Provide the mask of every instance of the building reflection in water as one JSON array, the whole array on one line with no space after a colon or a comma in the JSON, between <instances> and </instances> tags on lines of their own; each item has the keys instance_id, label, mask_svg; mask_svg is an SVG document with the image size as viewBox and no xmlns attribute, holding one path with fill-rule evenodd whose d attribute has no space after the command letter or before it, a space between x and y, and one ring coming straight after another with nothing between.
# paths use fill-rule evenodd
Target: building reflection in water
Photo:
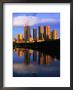
<instances>
[{"instance_id":1,"label":"building reflection in water","mask_svg":"<svg viewBox=\"0 0 73 90\"><path fill-rule=\"evenodd\" d=\"M37 62L37 54L38 52L37 51L33 51L33 61L35 65Z\"/></svg>"},{"instance_id":2,"label":"building reflection in water","mask_svg":"<svg viewBox=\"0 0 73 90\"><path fill-rule=\"evenodd\" d=\"M23 56L23 51L21 50L18 51L18 56L21 57Z\"/></svg>"},{"instance_id":3,"label":"building reflection in water","mask_svg":"<svg viewBox=\"0 0 73 90\"><path fill-rule=\"evenodd\" d=\"M12 50L14 51L12 52L17 52L17 54L20 58L21 57L24 55L24 64L30 64L32 62L35 64L48 64L52 62L53 62L54 58L52 56L43 54L43 53L29 49L20 48L16 48ZM31 61L31 54L33 58L33 61Z\"/></svg>"}]
</instances>

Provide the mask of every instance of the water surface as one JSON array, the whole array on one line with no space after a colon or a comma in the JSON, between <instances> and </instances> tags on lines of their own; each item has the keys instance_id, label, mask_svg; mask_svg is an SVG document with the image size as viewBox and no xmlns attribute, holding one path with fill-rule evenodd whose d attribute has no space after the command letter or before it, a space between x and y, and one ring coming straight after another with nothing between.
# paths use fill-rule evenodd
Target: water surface
<instances>
[{"instance_id":1,"label":"water surface","mask_svg":"<svg viewBox=\"0 0 73 90\"><path fill-rule=\"evenodd\" d=\"M47 55L41 52L30 49L20 48L17 48L13 49L13 77L59 77L60 75L60 60L58 60L54 55L54 57L50 55Z\"/></svg>"}]
</instances>

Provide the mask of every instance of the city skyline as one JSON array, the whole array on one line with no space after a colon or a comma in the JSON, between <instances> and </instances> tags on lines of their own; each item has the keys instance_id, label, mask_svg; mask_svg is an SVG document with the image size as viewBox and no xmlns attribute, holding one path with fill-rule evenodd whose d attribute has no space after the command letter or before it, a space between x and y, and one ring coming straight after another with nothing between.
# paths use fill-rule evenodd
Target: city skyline
<instances>
[{"instance_id":1,"label":"city skyline","mask_svg":"<svg viewBox=\"0 0 73 90\"><path fill-rule=\"evenodd\" d=\"M46 26L46 25L50 26L50 31L53 31L54 29L58 30L58 34L60 38L60 14L58 13L13 13L13 38L15 38L17 34L21 34L20 33L24 35L24 30L23 30L25 25L26 25L30 26L30 33L33 38L33 28L37 30L38 33L38 27L42 25L42 26ZM22 20L23 16L25 18L26 24L23 20L22 22ZM32 20L32 25L31 25L30 20ZM21 22L16 22L19 20ZM38 18L38 21L35 20ZM24 22L24 26L23 23L23 22ZM27 20L26 18L27 16ZM41 23L38 23L39 22ZM38 34L37 35L38 37Z\"/></svg>"},{"instance_id":2,"label":"city skyline","mask_svg":"<svg viewBox=\"0 0 73 90\"><path fill-rule=\"evenodd\" d=\"M24 34L20 34L22 33L16 35L15 39L14 37L13 40L13 41L18 43L27 42L37 42L41 41L39 42L49 40L54 40L59 39L58 32L55 28L51 33L50 28L50 26L47 26L43 27L45 26L41 26L37 27L40 29L38 29L39 31L37 33L37 29L35 28L33 28L33 38L30 32L30 26L24 26L24 30L23 28ZM37 36L38 33L38 37ZM16 37L17 37L17 38L16 39Z\"/></svg>"}]
</instances>

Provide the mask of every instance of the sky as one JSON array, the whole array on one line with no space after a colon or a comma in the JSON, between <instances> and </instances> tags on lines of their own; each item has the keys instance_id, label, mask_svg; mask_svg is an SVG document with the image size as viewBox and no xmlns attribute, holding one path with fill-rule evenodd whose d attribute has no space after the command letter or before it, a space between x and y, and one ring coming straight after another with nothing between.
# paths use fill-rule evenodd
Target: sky
<instances>
[{"instance_id":1,"label":"sky","mask_svg":"<svg viewBox=\"0 0 73 90\"><path fill-rule=\"evenodd\" d=\"M22 33L23 35L24 31L24 26L29 25L30 27L30 33L33 38L33 28L36 28L37 30L37 34L38 32L38 27L41 25L45 26L48 25L50 26L50 30L53 31L54 29L58 30L59 38L60 36L60 13L13 13L12 19L13 29L13 37L18 37L15 35Z\"/></svg>"}]
</instances>

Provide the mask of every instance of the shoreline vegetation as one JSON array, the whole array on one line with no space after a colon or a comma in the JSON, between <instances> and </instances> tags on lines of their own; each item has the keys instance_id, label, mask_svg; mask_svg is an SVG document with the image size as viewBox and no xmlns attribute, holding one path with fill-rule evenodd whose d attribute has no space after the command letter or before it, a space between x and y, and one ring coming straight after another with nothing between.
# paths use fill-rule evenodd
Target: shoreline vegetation
<instances>
[{"instance_id":1,"label":"shoreline vegetation","mask_svg":"<svg viewBox=\"0 0 73 90\"><path fill-rule=\"evenodd\" d=\"M35 50L45 54L49 54L53 56L57 56L55 57L58 58L60 61L60 39L56 39L58 40L52 40L40 42L38 42L30 43L32 42L28 43L17 43L13 42L13 48L23 48Z\"/></svg>"}]
</instances>

